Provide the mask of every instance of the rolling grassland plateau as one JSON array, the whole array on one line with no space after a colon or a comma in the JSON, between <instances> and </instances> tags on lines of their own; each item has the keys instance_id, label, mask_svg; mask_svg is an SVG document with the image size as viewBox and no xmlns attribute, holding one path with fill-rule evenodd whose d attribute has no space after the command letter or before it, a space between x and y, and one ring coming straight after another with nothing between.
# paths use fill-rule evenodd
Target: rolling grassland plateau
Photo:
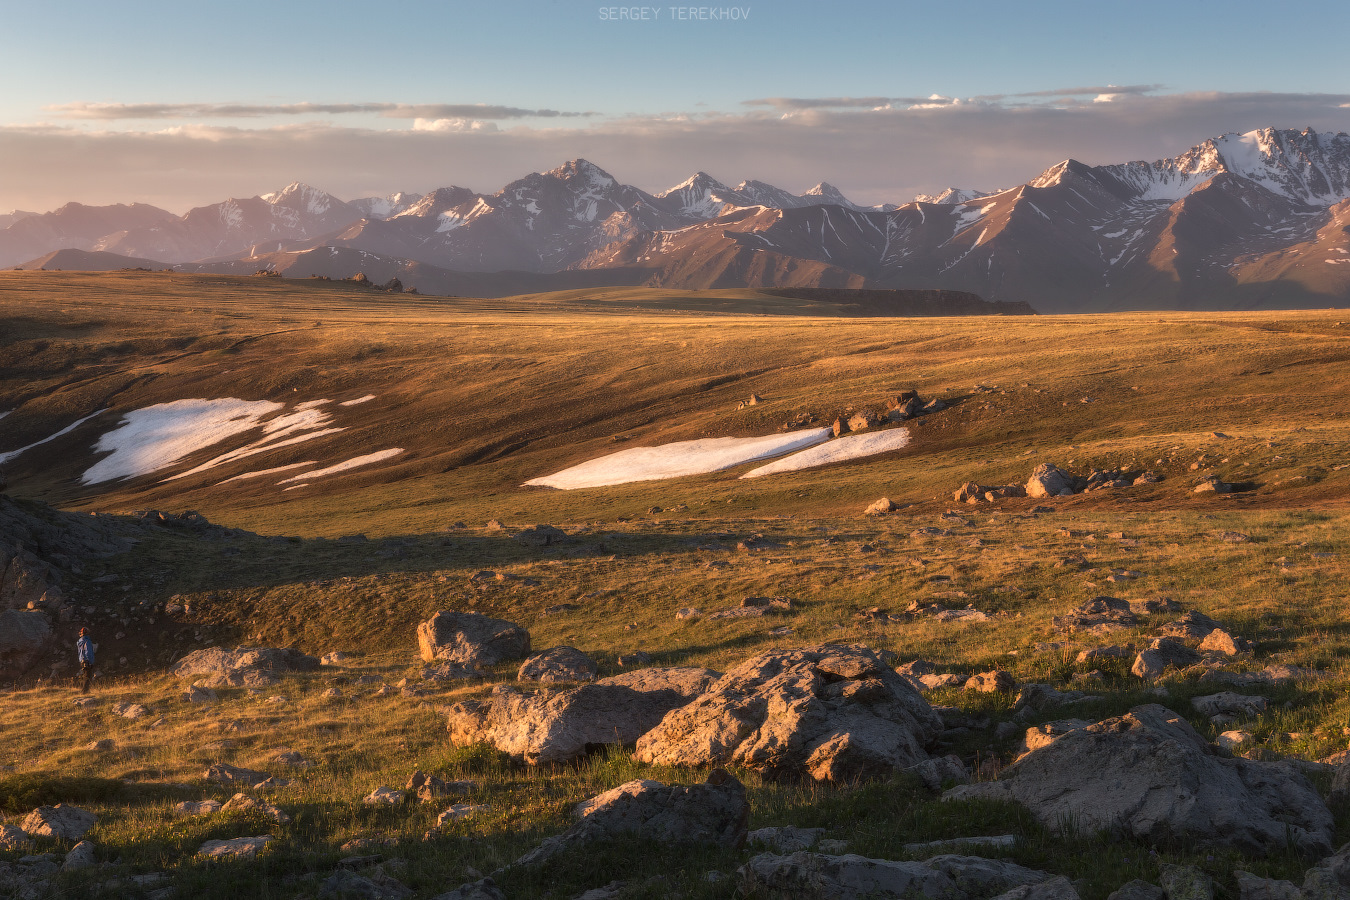
<instances>
[{"instance_id":1,"label":"rolling grassland plateau","mask_svg":"<svg viewBox=\"0 0 1350 900\"><path fill-rule=\"evenodd\" d=\"M532 650L573 646L595 661L601 679L648 665L728 670L757 655L827 644L864 644L919 677L945 725L928 752L959 757L965 774L928 784L915 771L815 780L729 763L749 795L749 828L808 827L836 853L904 863L952 851L1068 877L1081 900L1103 900L1134 878L1156 885L1183 871L1214 880L1210 897L1251 899L1253 877L1291 881L1292 900L1319 857L1291 840L1254 849L1179 832L1119 833L1045 820L1030 804L974 792L941 797L957 781L998 786L1031 730L1073 718L1091 724L1157 703L1224 765L1285 764L1330 806L1325 836L1333 850L1350 841L1350 808L1337 785L1350 735L1350 312L1342 310L863 318L820 293L610 287L483 300L382 293L344 282L176 273L0 272L0 526L19 521L33 535L98 533L103 552L46 552L36 537L25 546L61 575L51 643L0 694L0 814L15 827L37 806L68 803L93 812L93 866L59 869L76 840L48 837L0 853L0 897L438 897L490 876L504 897L703 898L810 895L757 880L749 863L771 846L685 845L632 835L570 846L534 865L514 861L571 825L574 805L633 779L699 785L714 766L645 762L617 743L565 761L528 765L489 743L452 741L445 710L517 681L518 660L488 665L479 679L426 677L417 627L440 609L485 614L528 629ZM764 458L683 477L557 490L525 484L632 447L803 434L870 413L882 419L860 433L908 431L878 454L744 479ZM333 663L259 682L198 687L169 670L190 651L241 646L293 648ZM1205 614L1236 640L1230 656L1206 655L1139 677L1135 655L1184 614ZM1066 496L997 496L1046 462L1093 484ZM401 790L415 770L465 785L438 802L365 802L381 785ZM72 643L84 624L100 646L91 702L79 694ZM206 841L271 836L255 857L219 860L199 853ZM266 793L206 779L222 763L276 776ZM1258 698L1244 712L1216 714L1191 701L1227 690ZM244 793L266 802L183 816L177 805ZM1029 700L1034 683L1087 695L1062 707ZM937 851L918 843L1012 835L998 846ZM886 416L905 390L931 405L907 418ZM966 689L967 678L992 671L997 690ZM1067 615L1098 597L1099 621ZM953 497L967 482L985 486L970 502Z\"/></svg>"}]
</instances>

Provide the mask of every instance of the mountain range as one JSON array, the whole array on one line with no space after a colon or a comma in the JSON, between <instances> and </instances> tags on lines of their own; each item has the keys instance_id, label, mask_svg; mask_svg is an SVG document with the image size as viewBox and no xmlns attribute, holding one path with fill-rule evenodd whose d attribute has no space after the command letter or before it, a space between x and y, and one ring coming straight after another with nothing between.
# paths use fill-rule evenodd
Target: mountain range
<instances>
[{"instance_id":1,"label":"mountain range","mask_svg":"<svg viewBox=\"0 0 1350 900\"><path fill-rule=\"evenodd\" d=\"M401 193L346 202L302 183L249 199L231 199L178 216L145 204L92 207L71 203L53 212L0 215L0 265L56 266L49 254L66 248L99 253L97 268L121 257L193 271L250 272L265 268L293 277L368 275L375 281L394 277L425 292L491 296L529 291L621 284L684 288L781 287L945 289L972 292L990 300L1024 301L1045 312L1145 309L1340 305L1350 299L1350 135L1267 128L1209 139L1173 158L1097 166L1065 159L1023 185L991 192L952 188L896 205L861 206L825 182L800 196L756 180L728 186L702 172L656 195L622 183L585 159L526 176L489 195L452 185L423 195Z\"/></svg>"}]
</instances>

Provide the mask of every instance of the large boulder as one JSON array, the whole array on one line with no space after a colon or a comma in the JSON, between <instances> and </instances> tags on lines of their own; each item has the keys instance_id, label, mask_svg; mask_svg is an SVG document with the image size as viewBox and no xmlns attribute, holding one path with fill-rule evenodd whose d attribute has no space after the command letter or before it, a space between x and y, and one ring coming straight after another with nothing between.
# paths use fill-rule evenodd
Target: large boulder
<instances>
[{"instance_id":1,"label":"large boulder","mask_svg":"<svg viewBox=\"0 0 1350 900\"><path fill-rule=\"evenodd\" d=\"M1042 463L1035 468L1025 486L1026 496L1032 498L1054 497L1073 493L1076 485L1076 479L1068 473L1051 464Z\"/></svg>"},{"instance_id":2,"label":"large boulder","mask_svg":"<svg viewBox=\"0 0 1350 900\"><path fill-rule=\"evenodd\" d=\"M707 691L721 676L719 672L701 667L656 667L654 668L638 669L601 679L595 683L602 685L618 685L644 692L670 690L690 699Z\"/></svg>"},{"instance_id":3,"label":"large boulder","mask_svg":"<svg viewBox=\"0 0 1350 900\"><path fill-rule=\"evenodd\" d=\"M766 853L755 856L738 870L746 894L776 898L818 898L822 900L861 900L873 898L907 898L911 900L985 900L1010 890L1051 883L1052 875L1002 860L950 855L937 856L925 861L897 861L869 858L851 854L838 856L802 851L786 855Z\"/></svg>"},{"instance_id":4,"label":"large boulder","mask_svg":"<svg viewBox=\"0 0 1350 900\"><path fill-rule=\"evenodd\" d=\"M477 614L448 611L440 611L419 625L417 633L422 658L428 662L442 660L468 666L492 666L502 661L523 658L530 653L530 640L528 632L520 626L503 620Z\"/></svg>"},{"instance_id":5,"label":"large boulder","mask_svg":"<svg viewBox=\"0 0 1350 900\"><path fill-rule=\"evenodd\" d=\"M96 814L80 808L64 804L38 807L25 818L20 827L30 836L54 838L67 841L79 841L96 823Z\"/></svg>"},{"instance_id":6,"label":"large boulder","mask_svg":"<svg viewBox=\"0 0 1350 900\"><path fill-rule=\"evenodd\" d=\"M829 645L815 648L763 654L746 661L723 676L705 693L668 715L638 741L636 759L656 765L701 766L732 764L760 771L769 777L810 775L818 780L840 781L885 774L917 764L928 758L926 749L944 728L939 716L907 680L888 667L874 650L858 645Z\"/></svg>"},{"instance_id":7,"label":"large boulder","mask_svg":"<svg viewBox=\"0 0 1350 900\"><path fill-rule=\"evenodd\" d=\"M290 648L240 647L230 650L216 647L198 650L188 654L173 667L172 673L180 678L208 676L202 687L261 687L271 683L282 673L318 670L321 660Z\"/></svg>"},{"instance_id":8,"label":"large boulder","mask_svg":"<svg viewBox=\"0 0 1350 900\"><path fill-rule=\"evenodd\" d=\"M16 610L0 610L0 681L17 678L29 670L49 647L53 634L51 622L47 614L39 610Z\"/></svg>"},{"instance_id":9,"label":"large boulder","mask_svg":"<svg viewBox=\"0 0 1350 900\"><path fill-rule=\"evenodd\" d=\"M1068 821L1083 831L1116 830L1141 841L1178 837L1209 845L1229 845L1249 854L1263 855L1291 840L1308 854L1329 854L1335 825L1324 801L1302 773L1293 765L1223 758L1186 721L1162 706L1152 704L1134 708L1130 713L1063 734L1049 744L1026 754L1002 772L997 781L955 787L943 799L996 799L1022 803L1047 827L1058 828Z\"/></svg>"},{"instance_id":10,"label":"large boulder","mask_svg":"<svg viewBox=\"0 0 1350 900\"><path fill-rule=\"evenodd\" d=\"M525 660L518 671L517 678L521 681L535 681L543 683L574 682L593 681L597 673L597 664L582 651L570 646L552 648L532 655Z\"/></svg>"},{"instance_id":11,"label":"large boulder","mask_svg":"<svg viewBox=\"0 0 1350 900\"><path fill-rule=\"evenodd\" d=\"M460 701L447 709L447 728L455 745L490 743L499 750L532 765L560 762L583 756L592 749L611 744L632 745L639 737L662 721L668 712L688 702L688 697L672 689L642 691L616 684L590 684L566 691L522 693L506 685L495 686L491 699Z\"/></svg>"},{"instance_id":12,"label":"large boulder","mask_svg":"<svg viewBox=\"0 0 1350 900\"><path fill-rule=\"evenodd\" d=\"M1200 661L1200 656L1183 643L1172 638L1163 637L1153 640L1147 648L1139 653L1130 671L1135 675L1148 681L1160 677L1168 668L1184 668Z\"/></svg>"},{"instance_id":13,"label":"large boulder","mask_svg":"<svg viewBox=\"0 0 1350 900\"><path fill-rule=\"evenodd\" d=\"M749 806L745 790L740 781L723 770L712 771L706 783L688 786L669 785L647 780L630 781L579 804L573 811L578 822L561 835L551 838L517 861L518 866L541 862L572 846L620 836L634 836L654 840L664 844L705 844L736 849L744 844L748 828Z\"/></svg>"}]
</instances>

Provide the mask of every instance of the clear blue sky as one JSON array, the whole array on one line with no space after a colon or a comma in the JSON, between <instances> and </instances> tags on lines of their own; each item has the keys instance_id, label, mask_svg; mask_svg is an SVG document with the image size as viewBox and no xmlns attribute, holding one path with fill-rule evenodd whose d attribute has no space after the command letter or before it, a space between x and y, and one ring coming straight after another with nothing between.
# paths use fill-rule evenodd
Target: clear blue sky
<instances>
[{"instance_id":1,"label":"clear blue sky","mask_svg":"<svg viewBox=\"0 0 1350 900\"><path fill-rule=\"evenodd\" d=\"M1068 155L1096 163L1173 155L1211 135L1266 126L1350 130L1349 1L1195 3L1165 2L820 2L745 0L708 5L741 11L739 20L677 20L670 4L652 5L648 21L617 20L619 5L573 0L466 0L143 2L0 0L4 33L0 61L0 208L50 208L66 200L144 200L178 210L228 194L252 195L298 178L344 195L459 184L492 191L513 177L583 154L640 187L659 190L701 168L722 179L763 178L797 191L827 179L864 202L898 201L951 184L984 188L1019 182ZM1123 92L1052 93L1110 85L1133 87ZM942 116L915 102L939 94ZM363 110L332 109L333 104L368 104Z\"/></svg>"}]
</instances>

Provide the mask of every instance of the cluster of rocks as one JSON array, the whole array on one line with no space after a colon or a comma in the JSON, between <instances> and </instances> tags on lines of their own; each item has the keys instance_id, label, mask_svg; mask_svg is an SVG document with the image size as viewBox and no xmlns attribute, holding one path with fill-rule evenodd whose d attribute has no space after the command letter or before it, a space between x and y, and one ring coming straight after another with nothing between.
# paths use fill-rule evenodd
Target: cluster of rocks
<instances>
[{"instance_id":1,"label":"cluster of rocks","mask_svg":"<svg viewBox=\"0 0 1350 900\"><path fill-rule=\"evenodd\" d=\"M1152 471L1094 470L1085 476L1073 475L1052 464L1042 463L1035 468L1025 484L984 485L974 482L966 482L954 492L954 501L973 504L1015 497L1048 498L1156 483L1162 481L1161 477Z\"/></svg>"},{"instance_id":2,"label":"cluster of rocks","mask_svg":"<svg viewBox=\"0 0 1350 900\"><path fill-rule=\"evenodd\" d=\"M904 390L886 398L883 410L864 408L847 417L840 416L833 421L832 430L835 436L851 432L865 431L891 423L903 422L925 414L937 412L946 408L947 404L941 399L934 399L924 402L916 390Z\"/></svg>"},{"instance_id":3,"label":"cluster of rocks","mask_svg":"<svg viewBox=\"0 0 1350 900\"><path fill-rule=\"evenodd\" d=\"M196 702L209 702L215 694L201 692L220 687L238 687L261 688L276 683L279 675L290 672L307 672L319 669L320 659L289 648L239 647L234 649L208 648L191 652L172 667L172 673L179 678L202 678L189 689L185 699Z\"/></svg>"}]
</instances>

